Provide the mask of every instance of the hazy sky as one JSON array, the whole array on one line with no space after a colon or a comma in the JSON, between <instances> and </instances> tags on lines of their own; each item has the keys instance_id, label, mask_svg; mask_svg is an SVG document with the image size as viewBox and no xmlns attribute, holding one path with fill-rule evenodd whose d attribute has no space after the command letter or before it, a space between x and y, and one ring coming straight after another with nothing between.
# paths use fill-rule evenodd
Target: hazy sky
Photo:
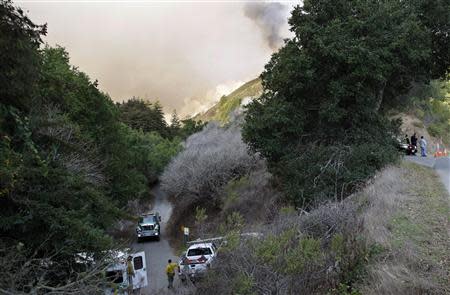
<instances>
[{"instance_id":1,"label":"hazy sky","mask_svg":"<svg viewBox=\"0 0 450 295\"><path fill-rule=\"evenodd\" d=\"M77 66L93 79L98 79L100 88L107 93L117 102L136 96L152 100L159 99L167 113L175 109L183 116L204 110L222 95L227 93L241 84L258 76L280 39L288 35L287 19L289 11L296 2L272 3L181 1L89 1L82 0L67 1L14 1L24 9L36 24L48 23L48 35L44 40L51 45L59 44L67 49L71 57L71 63Z\"/></svg>"}]
</instances>

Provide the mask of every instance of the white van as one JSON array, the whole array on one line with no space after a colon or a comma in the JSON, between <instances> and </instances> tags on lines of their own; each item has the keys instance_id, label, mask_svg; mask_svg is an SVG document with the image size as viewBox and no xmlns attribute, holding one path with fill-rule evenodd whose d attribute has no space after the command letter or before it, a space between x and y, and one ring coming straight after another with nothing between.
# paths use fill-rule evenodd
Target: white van
<instances>
[{"instance_id":1,"label":"white van","mask_svg":"<svg viewBox=\"0 0 450 295\"><path fill-rule=\"evenodd\" d=\"M128 290L130 290L127 274L127 259L130 255L134 272L134 276L132 278L132 289L134 290L143 288L147 286L148 282L146 266L145 252L140 252L132 254L126 254L122 252L118 255L117 259L117 263L110 265L106 270L106 277L109 285L105 289L105 295L120 294L128 295Z\"/></svg>"}]
</instances>

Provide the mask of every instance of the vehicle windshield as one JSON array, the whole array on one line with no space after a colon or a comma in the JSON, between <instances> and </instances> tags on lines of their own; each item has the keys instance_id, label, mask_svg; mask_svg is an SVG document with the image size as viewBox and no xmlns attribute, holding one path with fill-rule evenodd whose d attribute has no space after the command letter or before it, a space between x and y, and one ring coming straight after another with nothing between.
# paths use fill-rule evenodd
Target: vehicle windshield
<instances>
[{"instance_id":1,"label":"vehicle windshield","mask_svg":"<svg viewBox=\"0 0 450 295\"><path fill-rule=\"evenodd\" d=\"M150 216L141 217L139 221L140 224L152 224L156 223L156 217L153 215L148 215Z\"/></svg>"},{"instance_id":2,"label":"vehicle windshield","mask_svg":"<svg viewBox=\"0 0 450 295\"><path fill-rule=\"evenodd\" d=\"M196 256L207 255L211 255L212 253L211 249L209 248L194 248L196 249L192 249L188 250L187 256Z\"/></svg>"}]
</instances>

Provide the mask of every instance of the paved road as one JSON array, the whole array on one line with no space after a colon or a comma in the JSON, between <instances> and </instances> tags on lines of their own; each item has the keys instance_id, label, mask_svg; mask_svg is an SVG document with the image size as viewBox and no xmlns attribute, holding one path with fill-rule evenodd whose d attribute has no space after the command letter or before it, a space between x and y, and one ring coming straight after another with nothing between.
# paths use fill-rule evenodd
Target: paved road
<instances>
[{"instance_id":1,"label":"paved road","mask_svg":"<svg viewBox=\"0 0 450 295\"><path fill-rule=\"evenodd\" d=\"M161 229L161 236L160 241L153 240L145 241L140 243L134 242L132 248L134 252L145 251L146 257L146 264L149 286L143 290L142 289L140 294L150 295L151 294L160 294L167 289L167 278L165 274L165 269L168 259L172 259L172 261L177 262L177 259L173 250L170 246L166 234L166 225L172 213L172 206L163 191L161 191L159 186L155 186L152 190L153 195L155 196L152 211L159 212L162 218Z\"/></svg>"},{"instance_id":2,"label":"paved road","mask_svg":"<svg viewBox=\"0 0 450 295\"><path fill-rule=\"evenodd\" d=\"M438 158L435 163L434 168L440 176L444 184L449 192L450 194L450 157L446 157L444 158Z\"/></svg>"}]
</instances>

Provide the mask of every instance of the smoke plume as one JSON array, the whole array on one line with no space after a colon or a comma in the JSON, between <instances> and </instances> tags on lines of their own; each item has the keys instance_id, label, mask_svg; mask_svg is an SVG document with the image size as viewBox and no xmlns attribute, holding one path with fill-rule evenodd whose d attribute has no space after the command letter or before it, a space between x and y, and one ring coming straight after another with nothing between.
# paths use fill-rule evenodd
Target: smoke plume
<instances>
[{"instance_id":1,"label":"smoke plume","mask_svg":"<svg viewBox=\"0 0 450 295\"><path fill-rule=\"evenodd\" d=\"M219 100L221 95L229 93L240 85L238 81L247 81L257 76L262 71L272 52L267 46L261 46L260 29L253 23L257 22L266 28L273 48L281 39L277 27L280 20L280 10L285 10L278 4L252 5L247 8L249 17L256 20L251 22L243 13L243 3L192 1L141 1L128 0L114 1L75 1L69 0L47 1L18 1L33 21L39 24L48 23L48 35L43 39L51 45L59 44L67 49L71 58L71 62L93 79L98 79L100 89L108 93L114 101L122 101L136 96L153 101L159 100L163 106L166 113L171 114L175 108L182 118L203 111ZM287 13L283 20L286 25Z\"/></svg>"},{"instance_id":2,"label":"smoke plume","mask_svg":"<svg viewBox=\"0 0 450 295\"><path fill-rule=\"evenodd\" d=\"M287 22L287 13L289 9L288 7L280 3L271 2L257 3L251 2L253 3L246 3L244 6L244 12L245 16L252 20L258 27L261 31L269 47L273 50L277 50L281 45L283 41L282 28Z\"/></svg>"}]
</instances>

